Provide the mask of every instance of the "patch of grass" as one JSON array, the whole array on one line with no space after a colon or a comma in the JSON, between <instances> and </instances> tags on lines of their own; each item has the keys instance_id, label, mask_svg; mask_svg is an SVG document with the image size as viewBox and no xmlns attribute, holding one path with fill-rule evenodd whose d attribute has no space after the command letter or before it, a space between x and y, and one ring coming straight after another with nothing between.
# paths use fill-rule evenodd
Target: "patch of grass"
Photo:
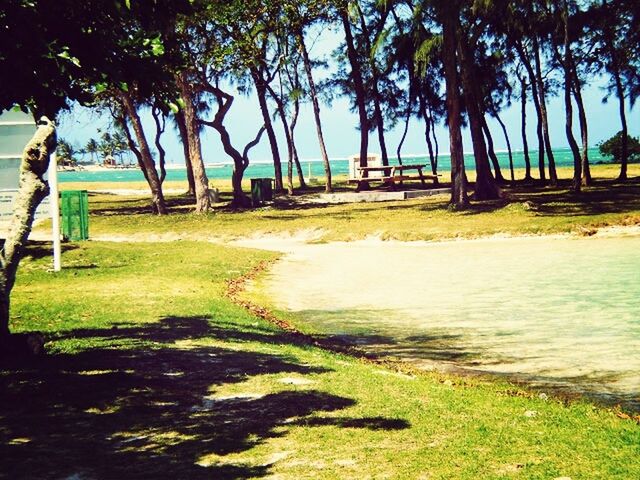
<instances>
[{"instance_id":1,"label":"patch of grass","mask_svg":"<svg viewBox=\"0 0 640 480\"><path fill-rule=\"evenodd\" d=\"M596 183L578 195L569 191L569 169L560 169L561 183L558 188L519 184L513 188L505 187L505 200L472 203L469 209L462 211L447 210L448 195L412 200L375 203L358 203L334 205L304 204L281 197L271 206L250 210L234 211L219 203L211 214L195 216L191 213L193 201L183 196L168 196L170 215L164 218L151 215L147 196L126 197L93 193L90 198L90 234L104 238L115 235L134 238L228 239L264 234L294 234L301 231L316 231L316 241L353 240L375 235L385 239L412 240L437 240L457 238L471 238L501 234L512 235L531 235L565 233L589 233L602 226L640 223L640 165L630 165L630 176L637 176L623 185L612 180L617 173L617 166L600 165L592 167ZM343 178L337 182L338 188L346 188Z\"/></svg>"},{"instance_id":2,"label":"patch of grass","mask_svg":"<svg viewBox=\"0 0 640 480\"><path fill-rule=\"evenodd\" d=\"M245 273L272 254L203 243L183 242L144 244L87 242L67 245L61 274L49 273L43 245L33 246L21 269L13 300L13 331L41 330L46 333L50 355L32 364L8 363L0 371L0 478L264 478L497 478L584 478L635 479L640 477L640 429L635 422L618 419L614 413L582 402L567 404L530 395L508 384L436 374L408 375L307 345L231 303L223 295L226 281Z\"/></svg>"}]
</instances>

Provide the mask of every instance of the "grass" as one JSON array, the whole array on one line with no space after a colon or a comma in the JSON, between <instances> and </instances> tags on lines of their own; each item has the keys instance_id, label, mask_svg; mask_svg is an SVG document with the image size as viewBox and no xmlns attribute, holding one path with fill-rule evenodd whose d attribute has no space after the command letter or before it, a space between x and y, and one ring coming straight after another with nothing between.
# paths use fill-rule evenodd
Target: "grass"
<instances>
[{"instance_id":1,"label":"grass","mask_svg":"<svg viewBox=\"0 0 640 480\"><path fill-rule=\"evenodd\" d=\"M612 180L617 173L617 166L607 165L593 166L593 173L598 182L577 195L569 191L568 170L560 170L560 176L565 178L558 189L527 184L505 189L506 198L500 201L473 203L468 210L456 212L447 209L448 195L413 200L378 203L360 203L333 205L304 204L282 197L272 206L257 209L238 211L230 210L223 204L218 204L213 213L205 216L191 215L192 200L181 196L168 196L172 221L150 215L147 195L128 197L92 193L90 200L92 236L103 237L115 234L130 238L146 239L161 232L165 238L202 239L216 238L225 240L259 234L294 234L300 231L313 231L317 241L354 240L372 236L379 236L384 239L413 240L434 240L501 235L576 233L591 233L601 226L636 224L640 223L640 165L633 164L628 172L633 179L623 185ZM345 184L337 182L338 189L346 189ZM82 185L70 185L76 189ZM91 183L84 187L93 188Z\"/></svg>"},{"instance_id":2,"label":"grass","mask_svg":"<svg viewBox=\"0 0 640 480\"><path fill-rule=\"evenodd\" d=\"M225 296L228 281L246 274L262 262L274 260L275 254L192 240L234 238L256 233L282 233L317 228L321 240L362 238L372 234L401 239L437 239L511 233L589 232L602 225L637 224L640 220L640 183L637 178L625 185L614 184L612 167L593 168L600 181L579 196L562 189L519 186L508 191L509 200L476 204L468 212L447 211L445 198L371 204L301 206L282 200L273 207L235 212L220 205L212 215L193 216L189 199L170 196L171 216L149 216L146 197L91 196L91 235L134 239L187 239L168 243L90 242L64 244L62 273L51 274L48 244L32 244L19 272L12 300L13 332L40 330L46 336L49 355L32 363L5 361L0 367L0 478L268 478L293 479L378 478L419 479L525 478L529 479L572 478L640 479L640 426L620 413L579 400L571 401L545 397L501 381L428 373L415 374L318 348L239 307ZM640 176L640 168L633 166L632 175ZM269 302L256 295L252 301Z\"/></svg>"},{"instance_id":3,"label":"grass","mask_svg":"<svg viewBox=\"0 0 640 480\"><path fill-rule=\"evenodd\" d=\"M435 479L510 478L546 479L561 477L580 478L633 479L640 478L640 429L635 422L618 418L614 412L579 401L569 403L541 397L505 383L436 374L407 374L308 345L232 303L224 295L227 281L248 272L259 263L274 259L274 254L185 241L167 244L86 242L65 245L63 272L54 275L48 271L50 261L44 244L33 245L22 266L13 297L13 331L43 330L51 354L33 364L8 363L0 371L0 478L319 478L431 478Z\"/></svg>"}]
</instances>

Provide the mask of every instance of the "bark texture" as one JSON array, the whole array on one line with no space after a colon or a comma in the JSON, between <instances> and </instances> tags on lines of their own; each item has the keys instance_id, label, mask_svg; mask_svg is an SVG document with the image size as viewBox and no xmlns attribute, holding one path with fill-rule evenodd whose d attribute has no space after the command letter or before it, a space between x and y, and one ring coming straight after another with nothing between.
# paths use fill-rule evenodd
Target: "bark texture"
<instances>
[{"instance_id":1,"label":"bark texture","mask_svg":"<svg viewBox=\"0 0 640 480\"><path fill-rule=\"evenodd\" d=\"M461 108L456 55L456 22L457 14L456 9L450 5L444 7L442 12L443 38L443 60L445 73L447 110L450 145L452 191L450 205L457 209L462 209L468 206L467 181L464 165L462 136L461 135Z\"/></svg>"},{"instance_id":2,"label":"bark texture","mask_svg":"<svg viewBox=\"0 0 640 480\"><path fill-rule=\"evenodd\" d=\"M154 212L160 215L167 213L166 206L162 190L162 185L160 181L144 130L140 118L133 100L128 92L120 91L118 95L124 111L129 119L137 140L140 154L139 161L150 188L152 196L152 208Z\"/></svg>"},{"instance_id":3,"label":"bark texture","mask_svg":"<svg viewBox=\"0 0 640 480\"><path fill-rule=\"evenodd\" d=\"M344 8L340 13L345 35L345 40L347 48L347 54L351 68L351 78L352 78L359 118L360 132L360 156L359 167L367 167L369 121L366 110L365 91L364 84L360 67L358 60L358 54L355 48L355 44L347 11ZM366 182L361 182L358 186L358 190L364 190L370 185Z\"/></svg>"},{"instance_id":4,"label":"bark texture","mask_svg":"<svg viewBox=\"0 0 640 480\"><path fill-rule=\"evenodd\" d=\"M27 240L30 233L36 209L41 202L49 193L49 188L44 176L48 168L50 156L56 149L56 131L54 123L44 116L40 121L36 132L24 149L20 166L19 189L14 205L7 237L0 253L0 352L6 348L9 343L10 295L14 284L19 263L23 255Z\"/></svg>"},{"instance_id":5,"label":"bark texture","mask_svg":"<svg viewBox=\"0 0 640 480\"><path fill-rule=\"evenodd\" d=\"M326 179L325 188L325 192L329 193L332 192L332 180L331 169L325 144L320 115L320 109L318 97L315 84L312 73L311 61L308 54L302 31L298 31L297 36L309 87L309 90L312 102L316 128Z\"/></svg>"},{"instance_id":6,"label":"bark texture","mask_svg":"<svg viewBox=\"0 0 640 480\"><path fill-rule=\"evenodd\" d=\"M193 99L194 95L186 72L181 72L177 77L177 81L183 103L183 107L184 121L189 149L190 162L194 179L196 200L195 209L196 213L203 213L208 212L211 208L208 180L202 157L202 151L199 130L199 123L196 112Z\"/></svg>"}]
</instances>

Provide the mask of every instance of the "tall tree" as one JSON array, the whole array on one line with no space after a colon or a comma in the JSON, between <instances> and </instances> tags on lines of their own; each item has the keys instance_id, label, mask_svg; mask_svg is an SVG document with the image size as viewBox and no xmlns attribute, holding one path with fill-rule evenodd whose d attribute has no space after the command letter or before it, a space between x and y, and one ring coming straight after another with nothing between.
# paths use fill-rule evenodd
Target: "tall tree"
<instances>
[{"instance_id":1,"label":"tall tree","mask_svg":"<svg viewBox=\"0 0 640 480\"><path fill-rule=\"evenodd\" d=\"M461 127L462 120L461 115L461 101L460 88L458 82L458 64L457 53L458 17L460 13L459 0L454 0L437 6L436 14L442 26L443 49L442 53L444 68L446 88L447 117L448 121L450 144L452 192L450 204L457 209L462 209L468 207L467 184L467 179L465 171Z\"/></svg>"}]
</instances>

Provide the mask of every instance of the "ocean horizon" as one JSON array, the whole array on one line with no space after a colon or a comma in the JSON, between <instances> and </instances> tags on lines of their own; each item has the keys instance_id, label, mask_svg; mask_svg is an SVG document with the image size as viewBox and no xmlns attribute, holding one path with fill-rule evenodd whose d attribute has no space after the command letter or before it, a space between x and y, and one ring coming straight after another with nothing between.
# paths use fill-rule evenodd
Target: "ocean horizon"
<instances>
[{"instance_id":1,"label":"ocean horizon","mask_svg":"<svg viewBox=\"0 0 640 480\"><path fill-rule=\"evenodd\" d=\"M144 181L144 177L141 171L136 168L127 169L118 168L111 170L104 170L90 171L86 170L66 171L59 172L58 176L59 182L133 182ZM250 163L244 174L244 178L253 178L274 177L274 164L264 160ZM230 179L233 164L229 161L214 163L205 163L208 179ZM316 178L324 176L324 167L321 159L301 159L302 170L306 178L310 176ZM178 163L169 163L166 167L167 172L166 181L186 181L186 168L184 164ZM553 149L556 166L572 166L574 161L570 148ZM330 160L332 175L343 175L348 174L348 158L342 157L335 157ZM427 165L427 172L431 169L428 155L414 154L402 155L403 163L421 163ZM588 152L590 164L612 163L611 159L601 155L597 147L591 147ZM508 152L501 150L496 152L504 177L509 178L509 159ZM438 172L450 172L450 159L448 153L440 153L438 160ZM523 151L513 151L514 168L524 168L525 164ZM538 169L537 150L529 150L532 171L535 177ZM465 156L465 165L467 169L475 168L473 154L469 151ZM282 164L283 175L286 175L287 165L286 159ZM398 163L395 155L390 157L391 164Z\"/></svg>"}]
</instances>

